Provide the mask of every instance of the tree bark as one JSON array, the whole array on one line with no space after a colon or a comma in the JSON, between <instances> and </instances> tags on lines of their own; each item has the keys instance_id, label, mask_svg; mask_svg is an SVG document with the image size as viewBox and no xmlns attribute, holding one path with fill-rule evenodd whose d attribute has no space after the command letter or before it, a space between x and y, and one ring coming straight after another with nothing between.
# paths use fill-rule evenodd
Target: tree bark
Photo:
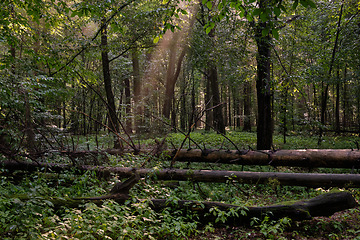
<instances>
[{"instance_id":1,"label":"tree bark","mask_svg":"<svg viewBox=\"0 0 360 240\"><path fill-rule=\"evenodd\" d=\"M205 90L206 90L205 95L205 104L204 109L208 109L212 107L212 96L211 98L212 92L211 94L210 80L208 76L205 76L206 87ZM205 131L210 131L213 120L213 111L206 111L205 114Z\"/></svg>"},{"instance_id":2,"label":"tree bark","mask_svg":"<svg viewBox=\"0 0 360 240\"><path fill-rule=\"evenodd\" d=\"M107 30L106 26L104 26L101 31L101 55L102 59L103 77L106 95L107 99L107 103L109 119L109 126L115 133L119 133L119 125L116 113L115 101L113 92L112 87L110 71L110 62L108 57L108 53ZM114 148L122 148L121 144L117 138L114 141ZM107 21L104 19L102 20L103 24Z\"/></svg>"},{"instance_id":3,"label":"tree bark","mask_svg":"<svg viewBox=\"0 0 360 240\"><path fill-rule=\"evenodd\" d=\"M295 167L318 168L353 168L357 169L360 168L360 150L342 149L338 149L334 150L330 149L318 149L296 150L279 150L274 152L266 150L260 151L251 151L245 150L241 151L231 150L212 150L208 149L204 151L196 149L189 150L181 149L175 161L182 162L197 162L222 163L244 165L255 165L286 166ZM173 157L174 153L169 150L168 155Z\"/></svg>"},{"instance_id":4,"label":"tree bark","mask_svg":"<svg viewBox=\"0 0 360 240\"><path fill-rule=\"evenodd\" d=\"M125 96L125 112L126 114L125 119L126 117L125 129L128 134L131 134L132 132L132 126L131 109L131 99L130 86L130 82L128 78L125 78L124 80L125 90L124 88Z\"/></svg>"},{"instance_id":5,"label":"tree bark","mask_svg":"<svg viewBox=\"0 0 360 240\"><path fill-rule=\"evenodd\" d=\"M247 81L245 82L244 83L244 98L243 103L244 101L244 122L243 131L247 131L251 132L251 83Z\"/></svg>"},{"instance_id":6,"label":"tree bark","mask_svg":"<svg viewBox=\"0 0 360 240\"><path fill-rule=\"evenodd\" d=\"M305 173L262 172L223 171L209 170L166 169L153 171L155 169L137 169L136 172L141 176L153 176L158 180L169 180L207 182L213 182L224 183L231 181L243 184L271 184L287 186L299 186L316 188L319 187L323 187L360 188L360 174L327 174ZM50 170L58 172L74 168L80 172L87 171L95 171L99 176L108 177L111 173L116 174L120 177L131 177L135 168L117 167L109 167L82 165L74 167L73 165L29 162L3 161L2 163L3 167L12 171L16 170L33 171L37 171Z\"/></svg>"},{"instance_id":7,"label":"tree bark","mask_svg":"<svg viewBox=\"0 0 360 240\"><path fill-rule=\"evenodd\" d=\"M208 75L209 80L212 94L212 100L213 106L218 106L213 109L213 127L217 132L225 134L225 129L224 118L220 99L220 95L218 78L217 67L212 63L209 70Z\"/></svg>"},{"instance_id":8,"label":"tree bark","mask_svg":"<svg viewBox=\"0 0 360 240\"><path fill-rule=\"evenodd\" d=\"M216 66L215 59L209 59L209 68L207 71L207 77L210 85L212 105L217 107L214 108L212 112L213 112L212 118L213 122L213 126L212 126L217 132L225 134L225 126L224 119L221 103L219 87L218 76L217 68ZM212 45L214 45L215 31L215 26L208 34L209 38L212 43Z\"/></svg>"},{"instance_id":9,"label":"tree bark","mask_svg":"<svg viewBox=\"0 0 360 240\"><path fill-rule=\"evenodd\" d=\"M336 133L340 133L341 128L340 121L340 83L337 83L336 86L336 94L335 111L335 129ZM339 78L338 79L339 81Z\"/></svg>"},{"instance_id":10,"label":"tree bark","mask_svg":"<svg viewBox=\"0 0 360 240\"><path fill-rule=\"evenodd\" d=\"M139 60L139 59L137 50L136 49L132 51L132 57L133 77L133 87L134 99L135 125L135 129L136 133L139 133L140 127L142 124L142 114L141 93L140 67Z\"/></svg>"},{"instance_id":11,"label":"tree bark","mask_svg":"<svg viewBox=\"0 0 360 240\"><path fill-rule=\"evenodd\" d=\"M263 36L262 31L267 28L269 28L268 23L264 22L260 22L255 29L255 37L257 45L258 50L257 57L257 79L256 83L257 93L258 108L257 125L257 149L260 150L271 149L272 143L273 133L272 120L272 109L271 105L272 99L271 88L270 71L270 67L271 43L271 39L269 35ZM265 0L260 0L260 8L262 8L266 5Z\"/></svg>"},{"instance_id":12,"label":"tree bark","mask_svg":"<svg viewBox=\"0 0 360 240\"><path fill-rule=\"evenodd\" d=\"M241 151L233 150L213 150L209 149L205 150L193 149L189 150L185 149L181 149L178 154L175 161L180 162L200 162L245 165L280 166L314 168L337 168L360 169L360 150L342 149L338 149L334 150L330 149L317 149L295 150L279 150L274 152L266 150L260 151L255 151L245 150ZM99 158L106 160L107 159L106 154L119 155L124 154L126 151L115 149L109 149L105 151L60 151L60 154L68 156L71 158L82 158L86 159ZM167 160L172 160L178 150L165 150L161 152L167 157ZM136 152L135 154L141 153L148 154L153 152L152 148L151 150L142 149L140 152ZM11 159L14 155L5 154ZM6 149L0 149L1 151L7 153ZM128 153L135 153L132 151L127 151Z\"/></svg>"}]
</instances>

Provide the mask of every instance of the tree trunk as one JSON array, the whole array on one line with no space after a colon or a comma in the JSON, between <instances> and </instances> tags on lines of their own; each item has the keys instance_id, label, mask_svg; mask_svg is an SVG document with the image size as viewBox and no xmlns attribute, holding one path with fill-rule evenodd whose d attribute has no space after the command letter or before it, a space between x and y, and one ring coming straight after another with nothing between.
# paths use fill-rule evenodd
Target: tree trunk
<instances>
[{"instance_id":1,"label":"tree trunk","mask_svg":"<svg viewBox=\"0 0 360 240\"><path fill-rule=\"evenodd\" d=\"M191 108L189 107L187 107L186 88L187 87L185 83L185 79L183 79L183 81L180 86L181 98L181 100L180 105L181 103L180 112L180 129L184 131L186 131L186 125L188 113L189 111L187 110Z\"/></svg>"},{"instance_id":2,"label":"tree trunk","mask_svg":"<svg viewBox=\"0 0 360 240\"><path fill-rule=\"evenodd\" d=\"M103 75L106 95L107 99L107 103L109 119L109 126L115 133L119 133L119 126L118 119L116 115L116 111L114 95L113 93L111 80L110 69L110 64L108 56L107 29L105 25L101 31L101 53L102 61ZM114 141L114 148L122 148L121 144L117 138ZM105 21L106 22L104 18L102 21L104 25Z\"/></svg>"},{"instance_id":3,"label":"tree trunk","mask_svg":"<svg viewBox=\"0 0 360 240\"><path fill-rule=\"evenodd\" d=\"M348 126L347 116L348 117L350 113L349 107L349 103L347 87L347 66L345 66L344 71L344 75L343 92L343 129L346 130Z\"/></svg>"},{"instance_id":4,"label":"tree trunk","mask_svg":"<svg viewBox=\"0 0 360 240\"><path fill-rule=\"evenodd\" d=\"M233 120L232 122L233 117L232 113L233 113L232 109L232 105L231 102L232 98L235 98L232 95L232 91L231 91L229 86L227 86L226 89L226 94L228 95L227 100L227 115L226 113L227 117L227 123L224 124L230 127L234 126L233 125ZM226 99L226 96L225 97Z\"/></svg>"},{"instance_id":5,"label":"tree trunk","mask_svg":"<svg viewBox=\"0 0 360 240\"><path fill-rule=\"evenodd\" d=\"M30 154L32 154L36 152L36 147L35 134L33 124L33 120L31 112L31 106L29 100L29 95L27 91L27 90L24 89L23 91L25 107L24 112L25 110L24 117L25 117L24 122L24 132L26 137L25 142L26 147Z\"/></svg>"},{"instance_id":6,"label":"tree trunk","mask_svg":"<svg viewBox=\"0 0 360 240\"><path fill-rule=\"evenodd\" d=\"M155 170L151 169L137 169L136 172L141 176L153 176L158 180L168 180L206 182L210 182L225 183L231 181L242 184L269 184L285 186L299 186L315 188L320 187L328 188L332 187L349 188L360 188L360 174L329 174L307 173L294 173L272 172L255 172L233 171L207 170L170 169ZM50 170L57 172L76 168L75 169L81 172L86 171L95 171L99 176L108 177L110 173L117 174L120 178L129 177L133 175L134 168L118 167L109 167L82 165L76 166L63 164L26 162L14 161L2 161L3 167L12 171L16 170L33 171L46 171Z\"/></svg>"},{"instance_id":7,"label":"tree trunk","mask_svg":"<svg viewBox=\"0 0 360 240\"><path fill-rule=\"evenodd\" d=\"M180 73L182 62L186 54L187 48L187 47L184 46L178 58L177 63L176 62L176 55L178 46L177 46L179 35L178 33L175 33L171 41L170 46L170 53L168 67L166 77L165 93L165 97L163 107L163 116L168 119L170 118L171 109L172 103L174 96L174 91L176 82Z\"/></svg>"},{"instance_id":8,"label":"tree trunk","mask_svg":"<svg viewBox=\"0 0 360 240\"><path fill-rule=\"evenodd\" d=\"M207 76L211 90L211 100L213 106L217 106L212 110L213 114L212 117L213 122L213 126L212 126L217 132L225 134L225 126L223 113L222 108L221 104L220 106L221 101L219 88L218 75L216 64L214 60L215 59L209 59L209 64L208 62L209 67L207 71ZM215 31L215 26L208 34L209 38L212 43L212 45L214 45Z\"/></svg>"},{"instance_id":9,"label":"tree trunk","mask_svg":"<svg viewBox=\"0 0 360 240\"><path fill-rule=\"evenodd\" d=\"M178 154L175 161L180 162L197 162L218 163L244 165L279 166L314 168L337 168L360 169L360 150L342 149L338 149L334 150L330 149L317 149L295 150L279 150L274 152L266 150L260 151L255 151L245 150L241 151L233 150L214 150L208 149L204 150L196 149L181 149ZM106 153L113 155L119 155L124 154L124 150L111 149L104 151L61 151L60 154L64 155L73 156L74 158L85 157L88 155L95 156L95 155L102 156ZM177 152L177 150L163 150L162 153L167 156L166 160L173 160L173 158ZM142 149L139 153L148 154L153 153L153 149L148 150ZM127 153L134 153L132 150Z\"/></svg>"},{"instance_id":10,"label":"tree trunk","mask_svg":"<svg viewBox=\"0 0 360 240\"><path fill-rule=\"evenodd\" d=\"M270 70L270 66L271 40L269 34L265 36L262 35L262 31L268 27L268 23L260 22L256 29L255 36L258 50L257 59L257 79L256 83L257 93L258 108L257 125L257 149L260 150L271 149L273 136L271 102L272 97L271 90ZM266 3L262 0L260 3L260 7Z\"/></svg>"},{"instance_id":11,"label":"tree trunk","mask_svg":"<svg viewBox=\"0 0 360 240\"><path fill-rule=\"evenodd\" d=\"M125 129L128 134L131 134L132 132L132 125L131 108L131 99L130 86L130 82L128 78L125 78L124 80L125 90L124 88L125 94L125 118L126 120Z\"/></svg>"},{"instance_id":12,"label":"tree trunk","mask_svg":"<svg viewBox=\"0 0 360 240\"><path fill-rule=\"evenodd\" d=\"M308 220L320 216L330 216L337 212L353 208L358 207L358 204L350 192L338 192L336 193L329 193L318 196L308 200L299 201L288 205L278 205L258 207L247 207L246 208L240 206L216 202L201 202L186 200L179 200L170 207L177 209L187 209L193 212L198 212L201 223L212 222L216 223L219 219L212 214L209 214L210 210L215 208L221 211L229 212L233 208L238 214L225 218L223 223L229 225L249 225L253 218L258 218L261 222L266 215L271 220L278 220L286 217L292 219L293 221ZM152 207L155 211L160 211L170 206L168 200L164 199L151 199Z\"/></svg>"},{"instance_id":13,"label":"tree trunk","mask_svg":"<svg viewBox=\"0 0 360 240\"><path fill-rule=\"evenodd\" d=\"M244 101L244 117L243 121L244 121L243 131L247 131L251 132L251 83L247 81L245 82L244 83Z\"/></svg>"},{"instance_id":14,"label":"tree trunk","mask_svg":"<svg viewBox=\"0 0 360 240\"><path fill-rule=\"evenodd\" d=\"M205 98L205 104L204 108L206 109L210 109L212 106L212 100L211 96L212 94L210 84L210 80L208 76L205 76L206 87ZM211 126L213 121L213 111L206 111L205 114L206 117L205 122L205 131L209 131L211 130Z\"/></svg>"},{"instance_id":15,"label":"tree trunk","mask_svg":"<svg viewBox=\"0 0 360 240\"><path fill-rule=\"evenodd\" d=\"M301 167L312 168L341 168L360 169L360 150L340 149L335 150L329 149L318 149L296 150L279 150L274 152L265 150L263 151L250 151L244 150L240 152L235 150L212 150L208 149L204 151L196 149L189 150L181 149L175 161L182 162L197 162L220 163L244 165L260 165ZM169 150L167 153L170 157L175 154Z\"/></svg>"},{"instance_id":16,"label":"tree trunk","mask_svg":"<svg viewBox=\"0 0 360 240\"><path fill-rule=\"evenodd\" d=\"M336 85L336 94L335 111L335 129L336 133L340 133L341 128L340 127L340 83L338 82ZM340 80L339 73L339 69L338 71L338 81L341 81Z\"/></svg>"},{"instance_id":17,"label":"tree trunk","mask_svg":"<svg viewBox=\"0 0 360 240\"><path fill-rule=\"evenodd\" d=\"M324 128L326 123L325 121L327 105L328 93L329 83L326 83L326 85L322 92L321 109L321 120L320 118L321 123L319 131L319 139L318 143L320 144L322 140L323 130L324 132L323 127ZM331 76L334 63L335 59L335 54L336 54L339 37L341 21L343 11L343 7L344 3L342 3L341 6L339 14L339 18L338 20L336 36L334 45L330 62L329 69L327 76L328 82L330 81Z\"/></svg>"},{"instance_id":18,"label":"tree trunk","mask_svg":"<svg viewBox=\"0 0 360 240\"><path fill-rule=\"evenodd\" d=\"M217 107L213 108L213 127L217 132L225 134L225 131L224 117L223 115L222 106L219 104L221 103L220 96L217 68L215 65L211 64L210 67L208 75L209 78L212 95L212 100L213 106Z\"/></svg>"},{"instance_id":19,"label":"tree trunk","mask_svg":"<svg viewBox=\"0 0 360 240\"><path fill-rule=\"evenodd\" d=\"M135 130L138 134L139 133L139 129L142 124L142 114L141 93L140 67L139 60L139 59L137 50L136 49L132 51L132 57L133 77L133 83L134 103L134 108L135 115L134 113L135 119Z\"/></svg>"}]
</instances>

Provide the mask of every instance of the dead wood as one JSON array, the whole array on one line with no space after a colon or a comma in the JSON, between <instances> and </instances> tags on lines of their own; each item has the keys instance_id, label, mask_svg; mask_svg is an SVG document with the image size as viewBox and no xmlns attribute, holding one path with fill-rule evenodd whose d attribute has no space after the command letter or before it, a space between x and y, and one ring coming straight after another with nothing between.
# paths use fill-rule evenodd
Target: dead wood
<instances>
[{"instance_id":1,"label":"dead wood","mask_svg":"<svg viewBox=\"0 0 360 240\"><path fill-rule=\"evenodd\" d=\"M226 218L224 222L218 222L230 225L248 225L253 218L257 218L261 220L266 216L273 220L280 219L286 217L296 221L309 220L314 217L323 216L330 216L336 212L357 207L358 205L351 193L347 192L337 192L324 194L308 200L299 201L292 204L283 204L259 207L247 207L217 202L203 202L187 200L170 201L166 199L153 199L149 200L150 207L155 211L160 212L166 209L171 211L174 210L182 209L185 215L189 211L198 214L201 223L211 222L218 223L217 219L218 215L213 213L220 211L228 213L232 212L234 214L229 214ZM83 207L85 202L92 202L100 206L104 200L114 200L122 204L130 197L126 194L112 194L110 195L95 197L88 197L68 199L60 198L51 198L45 200L52 202L54 208L66 207L73 208ZM24 201L31 199L28 197L16 197ZM147 201L145 200L137 200L140 201Z\"/></svg>"},{"instance_id":2,"label":"dead wood","mask_svg":"<svg viewBox=\"0 0 360 240\"><path fill-rule=\"evenodd\" d=\"M179 150L164 150L163 152L164 156L168 156L168 160L172 160L176 153L176 161L181 162L198 162L219 163L245 165L255 165L286 166L295 167L318 168L360 168L360 151L352 149L314 149L292 150L276 150L278 151L266 150L257 151L249 150L244 150L240 151L236 150L220 150L208 149L204 150L196 149L183 149ZM105 151L110 154L123 154L123 151L118 151L115 149L110 149ZM146 153L150 150L141 150L141 153Z\"/></svg>"},{"instance_id":3,"label":"dead wood","mask_svg":"<svg viewBox=\"0 0 360 240\"><path fill-rule=\"evenodd\" d=\"M274 151L266 150L258 151L246 150L242 151L228 150L212 150L208 149L205 151L197 149L187 150L183 149L179 153L175 161L188 162L199 162L220 163L244 165L259 165L282 166L302 167L313 168L323 167L324 168L360 168L360 150L340 149L318 149L296 150L282 150Z\"/></svg>"},{"instance_id":4,"label":"dead wood","mask_svg":"<svg viewBox=\"0 0 360 240\"><path fill-rule=\"evenodd\" d=\"M244 165L281 166L315 168L343 168L360 169L360 150L346 149L315 149L293 150L279 150L275 151L267 150L256 151L250 150L220 150L208 149L204 150L198 149L182 149L178 150L161 150L165 159L172 161L176 154L176 162L199 162L218 163ZM99 163L108 161L106 154L117 155L122 155L126 153L143 154L154 155L154 150L148 150L144 149L135 152L130 150L109 149L102 151L60 151L59 153L68 157L72 160L73 164L89 164L98 165ZM159 149L157 149L155 154L159 154Z\"/></svg>"},{"instance_id":5,"label":"dead wood","mask_svg":"<svg viewBox=\"0 0 360 240\"><path fill-rule=\"evenodd\" d=\"M221 211L230 212L231 209L235 210L239 215L230 215L226 220L226 224L241 225L248 224L252 218L263 219L265 215L271 219L275 220L287 217L295 221L306 220L312 219L313 217L324 216L330 216L336 212L337 212L352 208L359 206L350 192L337 192L335 193L327 193L308 200L299 201L289 205L283 204L270 206L256 207L246 207L216 202L201 202L185 200L182 200L175 203L162 199L152 199L151 201L153 210L160 211L166 207L172 207L191 210L199 213L199 217L204 221L215 221L217 216L210 214L208 214L211 208L216 208ZM246 215L241 214L240 210L245 210Z\"/></svg>"},{"instance_id":6,"label":"dead wood","mask_svg":"<svg viewBox=\"0 0 360 240\"><path fill-rule=\"evenodd\" d=\"M335 187L358 188L360 187L360 174L334 174L312 173L294 173L272 172L254 172L214 170L199 170L177 169L137 169L136 172L142 177L148 176L150 177L154 177L158 180L170 180L185 181L189 180L199 182L212 182L225 183L229 181L237 182L243 184L267 184L270 182L271 184L293 186L300 186L316 188L317 187ZM122 178L133 176L133 168L119 167L114 167L92 166L84 165L75 167L71 165L62 164L44 163L9 161L3 161L2 163L3 167L12 170L23 170L27 171L48 170L59 172L66 170L73 169L79 172L90 171L95 171L100 176L109 177L111 173L117 175Z\"/></svg>"}]
</instances>

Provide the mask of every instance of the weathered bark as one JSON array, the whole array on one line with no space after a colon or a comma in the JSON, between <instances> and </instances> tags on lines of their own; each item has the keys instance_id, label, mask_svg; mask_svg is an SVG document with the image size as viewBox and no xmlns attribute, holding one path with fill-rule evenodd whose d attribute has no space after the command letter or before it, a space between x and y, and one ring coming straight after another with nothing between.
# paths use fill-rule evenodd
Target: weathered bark
<instances>
[{"instance_id":1,"label":"weathered bark","mask_svg":"<svg viewBox=\"0 0 360 240\"><path fill-rule=\"evenodd\" d=\"M115 101L113 92L112 87L110 71L110 62L108 56L107 30L106 25L102 28L101 33L101 48L102 46L101 53L102 61L103 77L106 95L107 99L107 103L109 119L109 126L115 133L119 133L119 125L116 113ZM118 139L115 139L114 143L114 147L117 148L122 148L121 144ZM106 21L104 18L102 21L104 25Z\"/></svg>"},{"instance_id":2,"label":"weathered bark","mask_svg":"<svg viewBox=\"0 0 360 240\"><path fill-rule=\"evenodd\" d=\"M260 151L249 151L245 150L240 152L235 150L212 150L208 149L204 151L196 149L188 150L182 149L177 156L176 161L183 162L198 162L221 163L244 165L261 165L280 166L301 167L316 168L320 167L327 168L353 168L357 169L360 168L360 150L340 149L335 150L331 149L318 149L296 150L279 150L274 152L266 150ZM175 153L169 152L170 157Z\"/></svg>"},{"instance_id":3,"label":"weathered bark","mask_svg":"<svg viewBox=\"0 0 360 240\"><path fill-rule=\"evenodd\" d=\"M139 132L140 127L142 124L142 114L141 93L141 88L140 71L140 67L138 53L136 49L132 51L132 56L133 76L133 91L134 95L135 115L135 130L138 134Z\"/></svg>"},{"instance_id":4,"label":"weathered bark","mask_svg":"<svg viewBox=\"0 0 360 240\"><path fill-rule=\"evenodd\" d=\"M125 129L128 134L131 134L132 132L131 108L131 104L130 87L130 82L128 78L125 78L124 80L125 104L125 112L126 114L125 119L126 117Z\"/></svg>"},{"instance_id":5,"label":"weathered bark","mask_svg":"<svg viewBox=\"0 0 360 240\"><path fill-rule=\"evenodd\" d=\"M210 63L210 68L208 74L208 76L211 88L212 95L212 100L213 106L218 106L213 109L213 127L217 132L225 134L225 130L224 118L223 114L222 107L220 104L220 95L218 78L217 67L216 67L213 62L211 65Z\"/></svg>"},{"instance_id":6,"label":"weathered bark","mask_svg":"<svg viewBox=\"0 0 360 240\"><path fill-rule=\"evenodd\" d=\"M186 181L188 180L202 182L212 182L225 183L229 181L233 181L243 184L272 184L288 186L300 186L316 188L317 187L335 187L360 188L360 175L356 174L327 174L305 173L262 172L223 171L208 170L167 169L153 171L153 169L137 169L136 171L140 176L155 175L157 180L171 180ZM44 169L50 169L53 171L62 171L74 168L72 165L43 163L4 161L2 161L3 167L12 170L38 171ZM94 171L100 176L108 177L111 173L116 174L120 177L128 177L132 175L134 168L116 167L107 167L83 165L81 166L77 166L75 169L81 172L86 171Z\"/></svg>"},{"instance_id":7,"label":"weathered bark","mask_svg":"<svg viewBox=\"0 0 360 240\"><path fill-rule=\"evenodd\" d=\"M271 100L272 100L271 88L270 71L271 39L269 35L265 36L262 35L262 31L268 27L269 27L267 23L261 22L263 23L259 23L256 29L255 36L256 41L258 50L257 57L257 79L256 83L257 93L258 108L257 125L257 150L271 149L273 133L272 122L273 121L272 116ZM260 2L260 8L264 7L266 0Z\"/></svg>"},{"instance_id":8,"label":"weathered bark","mask_svg":"<svg viewBox=\"0 0 360 240\"><path fill-rule=\"evenodd\" d=\"M184 149L181 149L176 158L176 162L199 162L218 163L244 165L281 166L312 168L339 168L360 169L360 150L342 149L318 149L296 150L279 150L275 152L266 150L260 151L255 151L245 150L241 151L233 150L214 150L208 149L204 151L197 149L188 150ZM126 151L114 149L109 149L105 151L60 151L60 154L65 155L72 159L81 158L87 158L88 160L101 158L105 161L107 161L106 153L113 155L121 155L125 153L135 153L132 151ZM164 155L168 156L167 160L172 160L178 150L163 150ZM136 152L135 154L141 153L148 154L153 152L153 149L147 150L143 149L140 152ZM6 149L2 149L6 153ZM12 159L10 155L8 159Z\"/></svg>"}]
</instances>

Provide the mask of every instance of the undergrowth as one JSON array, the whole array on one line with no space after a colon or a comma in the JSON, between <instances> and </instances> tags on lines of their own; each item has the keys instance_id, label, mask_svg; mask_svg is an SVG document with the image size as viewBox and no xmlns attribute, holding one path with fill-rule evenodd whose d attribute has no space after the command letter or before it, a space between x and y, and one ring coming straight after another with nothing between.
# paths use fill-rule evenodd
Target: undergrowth
<instances>
[{"instance_id":1,"label":"undergrowth","mask_svg":"<svg viewBox=\"0 0 360 240\"><path fill-rule=\"evenodd\" d=\"M250 184L241 184L231 180L226 183L198 183L189 181L177 182L161 181L148 177L142 179L131 191L131 197L123 206L109 199L99 206L92 203L85 203L78 208L55 207L52 200L58 198L62 199L105 195L118 180L115 175L105 179L98 178L94 172L79 174L70 170L60 174L47 171L40 171L30 174L21 171L11 172L5 169L0 169L0 239L6 239L200 239L204 238L217 239L310 239L319 237L319 231L329 239L341 239L345 236L356 239L360 232L359 209L353 209L337 215L335 219L321 218L298 223L286 218L275 221L266 218L262 220L253 219L251 228L241 227L225 227L222 223L232 214L239 213L225 212L213 209L209 212L218 218L215 223L202 223L197 215L185 210L174 209L170 206L161 212L155 212L149 205L149 199L158 198L168 199L170 203L183 199L203 201L215 201L238 205L246 209L246 206L263 206L288 201L294 201L310 198L329 191L342 189L311 189L300 187L280 186L275 180L266 185ZM191 133L191 138L204 148L225 149L234 149L234 144L241 149L253 148L257 134L233 131L226 135L231 141L218 134L199 132ZM108 155L109 161L103 164L110 166L140 167L145 161L148 168L159 169L168 166L169 162L146 155L137 155L129 154L121 157ZM275 168L267 166L241 166L199 163L195 164L176 163L175 168L210 169L260 171L277 171L300 172L308 169L290 168ZM282 144L282 136L274 136L275 148L286 149L317 148L317 137L308 137L288 136L288 144ZM337 137L326 136L322 144L321 148L354 148L357 136ZM166 143L168 147L180 145L185 136L178 133L169 136ZM97 148L93 138L89 137L85 139L79 139L78 149ZM53 155L46 159L50 162L68 162L69 160L59 155ZM150 139L139 142L144 147L151 147L155 139ZM349 189L358 201L360 196L358 189ZM332 172L346 173L352 170L336 169ZM196 148L192 142L183 148ZM330 170L316 169L317 172L329 172Z\"/></svg>"}]
</instances>

